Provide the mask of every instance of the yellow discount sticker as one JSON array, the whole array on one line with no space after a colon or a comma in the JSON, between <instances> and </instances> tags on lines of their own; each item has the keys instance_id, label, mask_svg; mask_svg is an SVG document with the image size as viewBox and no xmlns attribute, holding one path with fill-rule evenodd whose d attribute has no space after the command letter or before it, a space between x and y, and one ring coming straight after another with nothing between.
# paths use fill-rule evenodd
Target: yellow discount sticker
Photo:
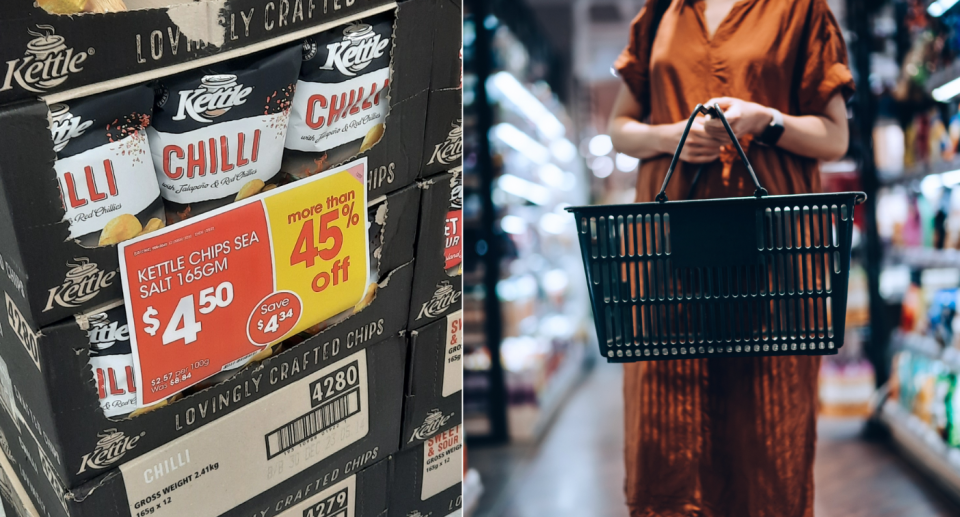
<instances>
[{"instance_id":1,"label":"yellow discount sticker","mask_svg":"<svg viewBox=\"0 0 960 517\"><path fill-rule=\"evenodd\" d=\"M338 314L356 305L362 297L367 284L369 245L366 227L365 166L361 163L322 179L312 189L292 189L264 199L271 233L277 291L291 291L300 295L303 306L303 315L293 332L302 330Z\"/></svg>"}]
</instances>

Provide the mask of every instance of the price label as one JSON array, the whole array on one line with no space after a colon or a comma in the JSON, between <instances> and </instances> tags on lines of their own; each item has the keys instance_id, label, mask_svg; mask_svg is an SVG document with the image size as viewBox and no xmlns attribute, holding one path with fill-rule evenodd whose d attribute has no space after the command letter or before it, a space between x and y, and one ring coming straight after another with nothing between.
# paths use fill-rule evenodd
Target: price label
<instances>
[{"instance_id":1,"label":"price label","mask_svg":"<svg viewBox=\"0 0 960 517\"><path fill-rule=\"evenodd\" d=\"M128 319L135 331L131 335L136 385L144 387L137 394L139 407L152 405L222 371L240 366L262 349L354 307L361 300L367 288L369 261L366 202L366 158L217 210L120 245L121 272Z\"/></svg>"}]
</instances>

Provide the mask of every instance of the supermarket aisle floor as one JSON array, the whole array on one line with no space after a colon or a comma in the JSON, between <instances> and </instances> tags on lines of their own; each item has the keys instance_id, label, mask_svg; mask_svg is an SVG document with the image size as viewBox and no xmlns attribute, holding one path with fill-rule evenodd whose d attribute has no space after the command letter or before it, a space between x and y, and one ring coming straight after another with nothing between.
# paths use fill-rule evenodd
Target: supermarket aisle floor
<instances>
[{"instance_id":1,"label":"supermarket aisle floor","mask_svg":"<svg viewBox=\"0 0 960 517\"><path fill-rule=\"evenodd\" d=\"M471 451L471 465L480 471L486 489L475 517L560 517L590 515L594 517L627 517L623 493L621 368L600 363L573 394L540 446L516 445ZM860 440L861 420L821 419L816 468L816 517L935 517L960 515L960 507L954 506L885 444Z\"/></svg>"}]
</instances>

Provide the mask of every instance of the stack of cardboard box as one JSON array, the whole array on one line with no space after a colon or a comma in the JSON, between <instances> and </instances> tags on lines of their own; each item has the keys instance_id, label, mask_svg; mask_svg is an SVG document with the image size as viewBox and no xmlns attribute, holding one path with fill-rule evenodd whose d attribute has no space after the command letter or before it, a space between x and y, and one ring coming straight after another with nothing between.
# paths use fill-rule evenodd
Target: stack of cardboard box
<instances>
[{"instance_id":1,"label":"stack of cardboard box","mask_svg":"<svg viewBox=\"0 0 960 517\"><path fill-rule=\"evenodd\" d=\"M240 0L189 2L174 0L127 0L128 12L66 16L45 13L31 0L15 0L0 18L0 60L7 65L0 88L0 137L9 151L0 156L0 290L4 291L5 318L0 318L0 494L5 515L60 517L149 516L441 516L458 513L461 503L461 205L460 4L449 0L384 1ZM49 104L136 84L293 42L386 11L396 16L391 51L389 109L379 142L349 159L365 160L371 260L376 281L362 307L277 348L271 356L135 415L107 417L100 402L104 395L136 392L130 375L94 371L90 359L91 315L119 306L124 300L117 246L87 248L70 239L54 164L57 158L50 134ZM107 328L108 338L124 341L142 322L131 319L127 327Z\"/></svg>"}]
</instances>

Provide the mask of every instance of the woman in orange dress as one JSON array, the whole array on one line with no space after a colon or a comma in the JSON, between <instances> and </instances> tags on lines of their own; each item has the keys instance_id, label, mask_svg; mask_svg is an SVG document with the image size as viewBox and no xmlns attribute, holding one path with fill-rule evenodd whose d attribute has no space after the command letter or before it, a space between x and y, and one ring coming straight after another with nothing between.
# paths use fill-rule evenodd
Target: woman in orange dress
<instances>
[{"instance_id":1,"label":"woman in orange dress","mask_svg":"<svg viewBox=\"0 0 960 517\"><path fill-rule=\"evenodd\" d=\"M819 160L839 159L849 145L845 100L854 92L841 32L825 0L649 0L633 23L630 42L615 64L623 81L613 111L609 130L617 151L642 159L637 184L637 202L653 201L661 185L686 121L697 104L719 103L739 139L753 140L747 153L761 184L773 195L820 192ZM626 491L632 517L813 517L813 461L815 452L818 356L715 358L625 364L624 370ZM720 150L729 140L719 121L700 117L693 126L666 194L672 200L686 198L698 167L706 164L693 192L696 198L750 196L754 188L745 167L738 161L725 171L720 161L734 155ZM655 26L658 1L663 16Z\"/></svg>"}]
</instances>

